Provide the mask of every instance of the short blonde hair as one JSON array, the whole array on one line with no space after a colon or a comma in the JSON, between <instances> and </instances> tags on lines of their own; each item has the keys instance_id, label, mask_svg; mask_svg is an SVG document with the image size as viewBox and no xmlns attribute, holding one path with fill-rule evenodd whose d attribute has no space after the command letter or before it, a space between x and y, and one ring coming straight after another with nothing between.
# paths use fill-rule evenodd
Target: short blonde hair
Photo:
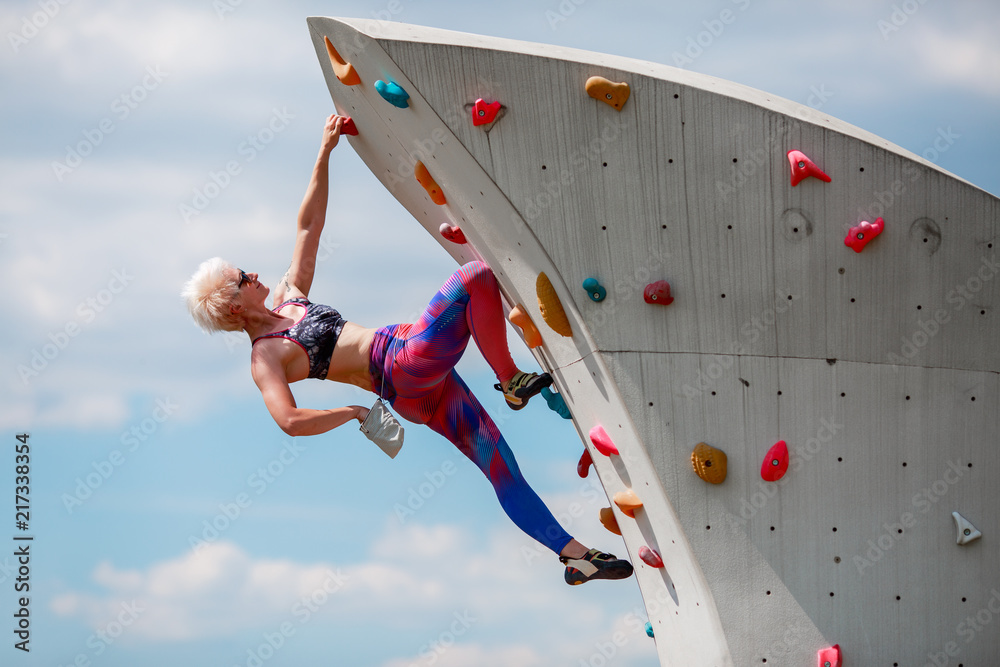
<instances>
[{"instance_id":1,"label":"short blonde hair","mask_svg":"<svg viewBox=\"0 0 1000 667\"><path fill-rule=\"evenodd\" d=\"M238 294L238 286L231 278L225 275L226 270L236 268L218 256L203 262L192 277L185 285L181 294L185 300L189 311L197 324L204 330L209 332L224 331L240 331L243 327L241 320L231 312L230 307Z\"/></svg>"}]
</instances>

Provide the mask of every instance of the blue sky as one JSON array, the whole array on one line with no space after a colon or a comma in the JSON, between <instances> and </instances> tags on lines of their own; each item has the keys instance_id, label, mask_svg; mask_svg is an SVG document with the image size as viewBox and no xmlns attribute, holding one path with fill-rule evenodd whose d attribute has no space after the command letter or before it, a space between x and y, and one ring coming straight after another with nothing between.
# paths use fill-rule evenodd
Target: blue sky
<instances>
[{"instance_id":1,"label":"blue sky","mask_svg":"<svg viewBox=\"0 0 1000 667\"><path fill-rule=\"evenodd\" d=\"M1000 8L977 2L839 2L836 6L778 0L729 0L701 3L576 0L493 3L430 1L264 3L259 0L158 3L38 0L1 6L0 275L8 289L0 369L0 495L8 504L0 560L0 609L9 624L16 605L13 547L15 434L31 433L31 654L16 651L6 625L0 663L15 665L460 665L657 665L635 582L567 587L557 561L538 551L504 517L487 482L447 442L413 425L401 455L390 461L352 427L292 442L270 419L248 373L249 340L235 335L206 336L193 326L177 293L201 260L219 254L273 285L289 262L296 214L316 154L323 118L333 110L306 27L307 15L378 18L599 51L674 65L739 82L808 105L886 138L993 193L999 193ZM344 141L332 157L330 209L313 296L367 327L412 319L455 267L439 245L387 194ZM499 423L531 484L582 541L623 555L625 545L598 524L603 491L574 472L581 445L574 429L539 402L516 414L504 408L479 353L471 349L459 368ZM370 395L334 383L308 382L293 386L300 406L327 407L372 401ZM512 335L515 360L529 368L534 360ZM199 206L199 214L185 216L181 205Z\"/></svg>"}]
</instances>

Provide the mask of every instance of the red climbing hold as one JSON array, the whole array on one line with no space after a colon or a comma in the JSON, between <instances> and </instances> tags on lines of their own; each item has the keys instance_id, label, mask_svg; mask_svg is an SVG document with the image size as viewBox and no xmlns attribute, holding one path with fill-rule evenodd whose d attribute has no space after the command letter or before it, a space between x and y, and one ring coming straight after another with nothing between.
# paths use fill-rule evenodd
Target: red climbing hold
<instances>
[{"instance_id":1,"label":"red climbing hold","mask_svg":"<svg viewBox=\"0 0 1000 667\"><path fill-rule=\"evenodd\" d=\"M654 550L647 546L643 545L638 552L640 559L652 567L657 568L663 568L664 564L659 554Z\"/></svg>"},{"instance_id":2,"label":"red climbing hold","mask_svg":"<svg viewBox=\"0 0 1000 667\"><path fill-rule=\"evenodd\" d=\"M344 135L356 136L360 134L352 118L348 116L341 126L341 134Z\"/></svg>"},{"instance_id":3,"label":"red climbing hold","mask_svg":"<svg viewBox=\"0 0 1000 667\"><path fill-rule=\"evenodd\" d=\"M866 245L883 231L884 227L884 220L880 216L873 224L863 220L859 225L851 228L844 242L856 252L859 253L864 249Z\"/></svg>"},{"instance_id":4,"label":"red climbing hold","mask_svg":"<svg viewBox=\"0 0 1000 667\"><path fill-rule=\"evenodd\" d=\"M841 654L839 644L836 644L831 647L823 649L818 652L818 667L842 667Z\"/></svg>"},{"instance_id":5,"label":"red climbing hold","mask_svg":"<svg viewBox=\"0 0 1000 667\"><path fill-rule=\"evenodd\" d=\"M618 455L619 451L601 425L596 425L591 430L589 436L596 449L605 456Z\"/></svg>"},{"instance_id":6,"label":"red climbing hold","mask_svg":"<svg viewBox=\"0 0 1000 667\"><path fill-rule=\"evenodd\" d=\"M447 240L457 244L466 244L467 240L463 232L459 227L450 225L447 223L442 223L439 229L440 234Z\"/></svg>"},{"instance_id":7,"label":"red climbing hold","mask_svg":"<svg viewBox=\"0 0 1000 667\"><path fill-rule=\"evenodd\" d=\"M589 475L589 469L593 462L591 455L589 450L585 448L581 456L577 466L578 477L585 478Z\"/></svg>"},{"instance_id":8,"label":"red climbing hold","mask_svg":"<svg viewBox=\"0 0 1000 667\"><path fill-rule=\"evenodd\" d=\"M800 151L796 150L790 150L787 155L791 168L791 183L793 187L806 178L812 176L817 178L825 182L831 182L832 179L817 166L813 161Z\"/></svg>"},{"instance_id":9,"label":"red climbing hold","mask_svg":"<svg viewBox=\"0 0 1000 667\"><path fill-rule=\"evenodd\" d=\"M483 125L493 122L501 108L501 104L498 100L491 103L487 103L481 98L476 101L472 111L472 119L475 126Z\"/></svg>"},{"instance_id":10,"label":"red climbing hold","mask_svg":"<svg viewBox=\"0 0 1000 667\"><path fill-rule=\"evenodd\" d=\"M786 472L789 464L789 454L785 440L781 440L771 447L763 461L761 468L761 476L765 481L774 482L780 480Z\"/></svg>"},{"instance_id":11,"label":"red climbing hold","mask_svg":"<svg viewBox=\"0 0 1000 667\"><path fill-rule=\"evenodd\" d=\"M644 291L644 299L647 303L661 305L669 305L675 300L671 295L669 282L661 280L647 285Z\"/></svg>"}]
</instances>

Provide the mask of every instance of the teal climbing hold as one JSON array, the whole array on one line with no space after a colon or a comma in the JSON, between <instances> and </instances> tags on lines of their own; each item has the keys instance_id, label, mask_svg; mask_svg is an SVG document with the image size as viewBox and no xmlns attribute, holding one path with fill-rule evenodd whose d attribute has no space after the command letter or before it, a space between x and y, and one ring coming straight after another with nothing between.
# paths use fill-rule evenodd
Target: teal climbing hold
<instances>
[{"instance_id":1,"label":"teal climbing hold","mask_svg":"<svg viewBox=\"0 0 1000 667\"><path fill-rule=\"evenodd\" d=\"M587 292L591 300L595 302L602 302L606 297L607 293L605 288L594 278L587 278L582 285Z\"/></svg>"},{"instance_id":2,"label":"teal climbing hold","mask_svg":"<svg viewBox=\"0 0 1000 667\"><path fill-rule=\"evenodd\" d=\"M572 416L563 398L560 394L554 393L548 387L541 389L541 393L545 400L549 408L565 419L572 419Z\"/></svg>"},{"instance_id":3,"label":"teal climbing hold","mask_svg":"<svg viewBox=\"0 0 1000 667\"><path fill-rule=\"evenodd\" d=\"M647 622L645 626L645 630L648 637L652 638L654 637L654 633L651 622Z\"/></svg>"},{"instance_id":4,"label":"teal climbing hold","mask_svg":"<svg viewBox=\"0 0 1000 667\"><path fill-rule=\"evenodd\" d=\"M394 82L387 82L380 80L375 82L375 87L378 93L388 102L399 108L407 108L409 96L404 89Z\"/></svg>"}]
</instances>

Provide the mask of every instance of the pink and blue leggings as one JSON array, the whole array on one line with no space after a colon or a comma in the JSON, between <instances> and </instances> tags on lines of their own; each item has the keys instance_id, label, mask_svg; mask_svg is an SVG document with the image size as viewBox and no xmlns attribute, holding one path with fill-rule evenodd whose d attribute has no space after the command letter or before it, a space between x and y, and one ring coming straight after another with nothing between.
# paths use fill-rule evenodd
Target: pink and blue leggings
<instances>
[{"instance_id":1,"label":"pink and blue leggings","mask_svg":"<svg viewBox=\"0 0 1000 667\"><path fill-rule=\"evenodd\" d=\"M502 507L511 520L524 532L558 554L572 538L560 525L522 476L512 453L496 425L454 369L465 350L471 336L502 384L518 372L507 347L506 329L498 286L490 268L482 262L472 262L462 267L447 280L416 323L391 325L377 331L372 342L370 368L373 390L389 402L400 416L412 422L426 425L449 440L485 474L492 484Z\"/></svg>"}]
</instances>

